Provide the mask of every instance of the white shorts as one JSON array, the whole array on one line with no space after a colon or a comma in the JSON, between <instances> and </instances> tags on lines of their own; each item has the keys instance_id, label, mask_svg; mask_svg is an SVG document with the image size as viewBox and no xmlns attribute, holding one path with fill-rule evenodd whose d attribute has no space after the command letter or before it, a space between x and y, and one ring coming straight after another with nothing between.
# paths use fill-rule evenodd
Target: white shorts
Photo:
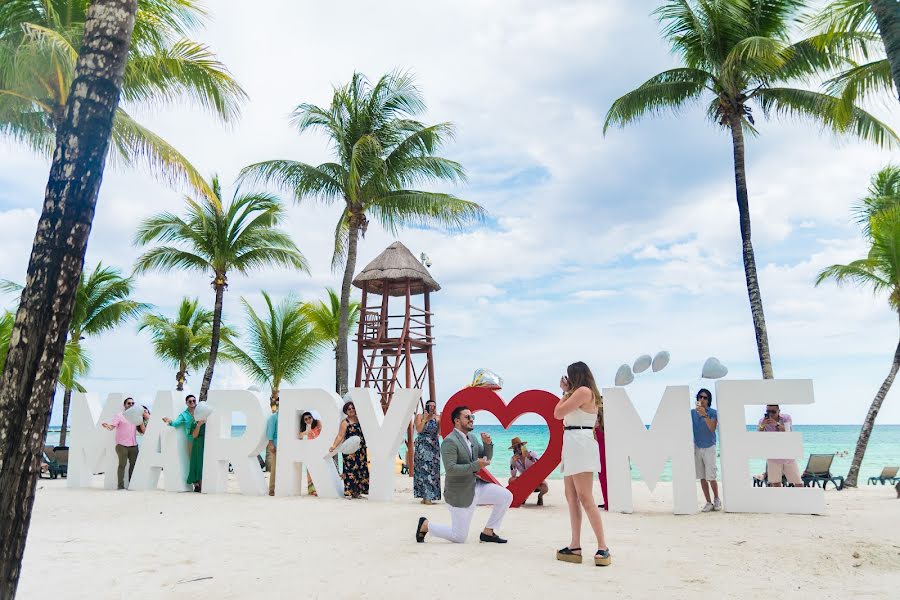
<instances>
[{"instance_id":1,"label":"white shorts","mask_svg":"<svg viewBox=\"0 0 900 600\"><path fill-rule=\"evenodd\" d=\"M700 448L695 446L694 451L696 477L699 479L704 479L708 481L714 481L717 477L716 454L716 447L714 445L707 448Z\"/></svg>"},{"instance_id":2,"label":"white shorts","mask_svg":"<svg viewBox=\"0 0 900 600\"><path fill-rule=\"evenodd\" d=\"M782 474L786 478L788 482L797 486L802 486L803 483L796 460L792 460L787 463L782 463L771 460L767 460L767 467L768 481L770 484L775 483L782 484Z\"/></svg>"}]
</instances>

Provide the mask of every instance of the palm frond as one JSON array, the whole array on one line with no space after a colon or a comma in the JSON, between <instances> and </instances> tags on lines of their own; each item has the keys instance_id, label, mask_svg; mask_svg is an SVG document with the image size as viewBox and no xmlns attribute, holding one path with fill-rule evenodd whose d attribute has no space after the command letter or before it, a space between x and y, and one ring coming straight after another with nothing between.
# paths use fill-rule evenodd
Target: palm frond
<instances>
[{"instance_id":1,"label":"palm frond","mask_svg":"<svg viewBox=\"0 0 900 600\"><path fill-rule=\"evenodd\" d=\"M715 79L710 73L698 69L680 68L666 71L654 76L637 88L614 101L606 116L603 131L605 135L610 126L622 127L637 120L646 115L658 115L665 111L677 111L692 100L696 100L705 89L709 89Z\"/></svg>"},{"instance_id":2,"label":"palm frond","mask_svg":"<svg viewBox=\"0 0 900 600\"><path fill-rule=\"evenodd\" d=\"M895 147L898 142L897 134L887 125L869 113L856 106L849 107L839 98L822 93L800 89L786 88L767 88L758 90L755 96L765 114L774 114L791 118L806 118L821 125L826 129L838 134L851 135L865 141L871 142L883 147Z\"/></svg>"}]
</instances>

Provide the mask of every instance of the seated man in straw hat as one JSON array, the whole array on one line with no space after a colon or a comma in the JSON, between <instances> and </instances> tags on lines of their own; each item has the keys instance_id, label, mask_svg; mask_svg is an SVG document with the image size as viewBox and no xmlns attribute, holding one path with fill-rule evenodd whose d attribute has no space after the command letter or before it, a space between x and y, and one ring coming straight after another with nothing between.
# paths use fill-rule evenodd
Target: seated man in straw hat
<instances>
[{"instance_id":1,"label":"seated man in straw hat","mask_svg":"<svg viewBox=\"0 0 900 600\"><path fill-rule=\"evenodd\" d=\"M510 463L511 476L508 483L511 484L522 475L525 471L536 463L540 459L535 454L527 449L527 441L523 441L518 437L512 437L510 449L514 451ZM538 492L537 506L543 506L543 497L549 490L547 482L542 481L539 487L535 488L534 492Z\"/></svg>"}]
</instances>

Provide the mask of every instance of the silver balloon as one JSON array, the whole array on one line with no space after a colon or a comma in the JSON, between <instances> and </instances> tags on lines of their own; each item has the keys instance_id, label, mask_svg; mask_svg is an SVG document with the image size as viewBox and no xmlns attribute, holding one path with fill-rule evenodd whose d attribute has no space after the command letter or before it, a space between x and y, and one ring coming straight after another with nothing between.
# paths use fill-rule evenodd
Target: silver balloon
<instances>
[{"instance_id":1,"label":"silver balloon","mask_svg":"<svg viewBox=\"0 0 900 600\"><path fill-rule=\"evenodd\" d=\"M723 377L728 374L728 370L716 357L710 357L705 362L702 368L701 377L708 379L718 379Z\"/></svg>"},{"instance_id":2,"label":"silver balloon","mask_svg":"<svg viewBox=\"0 0 900 600\"><path fill-rule=\"evenodd\" d=\"M654 356L652 363L652 371L657 372L665 368L668 364L670 360L670 355L668 351L660 351Z\"/></svg>"},{"instance_id":3,"label":"silver balloon","mask_svg":"<svg viewBox=\"0 0 900 600\"><path fill-rule=\"evenodd\" d=\"M490 389L501 389L503 385L503 379L498 375L492 371L487 369L477 369L473 376L471 387L484 387Z\"/></svg>"},{"instance_id":4,"label":"silver balloon","mask_svg":"<svg viewBox=\"0 0 900 600\"><path fill-rule=\"evenodd\" d=\"M633 365L633 373L641 373L647 370L651 365L652 360L650 356L645 354L638 357L635 361Z\"/></svg>"},{"instance_id":5,"label":"silver balloon","mask_svg":"<svg viewBox=\"0 0 900 600\"><path fill-rule=\"evenodd\" d=\"M123 412L123 415L128 422L134 425L141 425L143 422L143 414L144 408L140 405L136 404Z\"/></svg>"},{"instance_id":6,"label":"silver balloon","mask_svg":"<svg viewBox=\"0 0 900 600\"><path fill-rule=\"evenodd\" d=\"M197 403L196 407L194 411L194 416L195 420L207 420L211 413L212 413L213 409L206 401Z\"/></svg>"},{"instance_id":7,"label":"silver balloon","mask_svg":"<svg viewBox=\"0 0 900 600\"><path fill-rule=\"evenodd\" d=\"M629 384L634 381L634 376L631 369L629 365L623 363L618 369L615 376L615 386L624 386Z\"/></svg>"}]
</instances>

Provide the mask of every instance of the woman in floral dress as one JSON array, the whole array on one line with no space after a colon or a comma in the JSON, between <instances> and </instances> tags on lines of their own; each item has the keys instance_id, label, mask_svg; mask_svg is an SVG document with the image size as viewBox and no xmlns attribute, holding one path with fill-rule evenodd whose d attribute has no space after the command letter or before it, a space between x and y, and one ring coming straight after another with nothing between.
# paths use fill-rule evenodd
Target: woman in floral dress
<instances>
[{"instance_id":1,"label":"woman in floral dress","mask_svg":"<svg viewBox=\"0 0 900 600\"><path fill-rule=\"evenodd\" d=\"M363 494L368 495L369 489L369 471L367 461L367 453L365 439L357 417L356 409L352 402L346 402L343 407L343 412L347 417L341 421L339 431L330 449L331 453L344 441L353 436L358 436L361 442L360 447L355 453L343 455L343 475L345 496L356 498Z\"/></svg>"},{"instance_id":2,"label":"woman in floral dress","mask_svg":"<svg viewBox=\"0 0 900 600\"><path fill-rule=\"evenodd\" d=\"M429 505L434 501L441 499L440 478L440 447L438 438L440 414L436 413L436 403L433 399L425 403L425 413L416 415L414 424L418 433L414 447L414 497L422 499L422 503Z\"/></svg>"}]
</instances>

